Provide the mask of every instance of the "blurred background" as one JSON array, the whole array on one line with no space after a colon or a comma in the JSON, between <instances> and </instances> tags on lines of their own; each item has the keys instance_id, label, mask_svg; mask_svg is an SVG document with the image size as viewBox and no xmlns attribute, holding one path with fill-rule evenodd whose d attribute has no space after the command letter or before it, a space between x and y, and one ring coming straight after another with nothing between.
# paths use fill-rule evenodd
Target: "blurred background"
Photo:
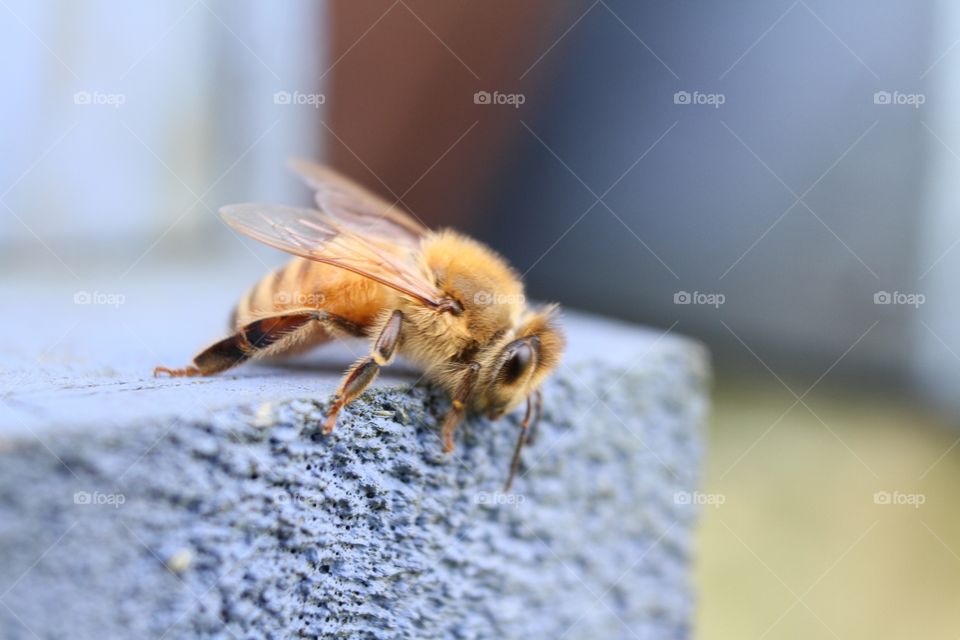
<instances>
[{"instance_id":1,"label":"blurred background","mask_svg":"<svg viewBox=\"0 0 960 640\"><path fill-rule=\"evenodd\" d=\"M286 157L303 156L324 160L435 226L455 226L501 250L524 276L532 296L702 339L714 353L716 388L703 485L704 514L699 535L697 636L701 638L956 638L960 633L960 518L954 509L960 478L960 328L956 288L960 265L960 5L943 0L785 0L774 2L487 1L367 0L360 2L173 0L162 2L0 0L0 71L3 83L0 171L0 277L8 283L37 282L36 299L62 289L80 297L70 318L46 318L67 350L86 333L85 305L111 295L167 315L179 308L184 328L202 342L223 325L189 324L189 308L210 304L207 281L225 283L224 298L232 299L283 256L229 231L214 214L219 205L242 200L309 204L310 195L285 168ZM14 307L29 314L29 296Z\"/></svg>"}]
</instances>

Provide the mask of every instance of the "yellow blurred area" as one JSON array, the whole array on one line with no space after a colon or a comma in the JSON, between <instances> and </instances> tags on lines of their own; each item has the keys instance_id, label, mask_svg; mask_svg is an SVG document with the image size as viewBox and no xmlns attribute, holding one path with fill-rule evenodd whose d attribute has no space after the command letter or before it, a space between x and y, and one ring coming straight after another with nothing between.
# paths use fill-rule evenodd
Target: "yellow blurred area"
<instances>
[{"instance_id":1,"label":"yellow blurred area","mask_svg":"<svg viewBox=\"0 0 960 640\"><path fill-rule=\"evenodd\" d=\"M892 394L818 387L793 408L796 398L774 379L741 378L721 384L715 394L703 493L719 496L720 506L703 506L695 581L698 588L697 637L706 640L765 638L808 640L812 638L957 639L960 635L960 516L955 493L960 481L960 433Z\"/></svg>"}]
</instances>

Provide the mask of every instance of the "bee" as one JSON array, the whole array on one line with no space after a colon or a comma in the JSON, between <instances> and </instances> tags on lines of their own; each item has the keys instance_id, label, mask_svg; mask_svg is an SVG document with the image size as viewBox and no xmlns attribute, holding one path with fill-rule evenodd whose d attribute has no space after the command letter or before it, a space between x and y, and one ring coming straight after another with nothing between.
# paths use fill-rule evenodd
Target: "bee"
<instances>
[{"instance_id":1,"label":"bee","mask_svg":"<svg viewBox=\"0 0 960 640\"><path fill-rule=\"evenodd\" d=\"M288 264L262 278L235 306L229 323L232 334L202 350L186 368L156 367L154 375L211 376L253 359L293 355L341 338L368 338L371 351L348 368L334 396L323 427L325 435L334 430L339 412L362 393L399 354L423 370L424 376L448 392L452 402L441 427L444 453L454 451L454 433L467 411L483 414L494 420L527 402L504 491L508 491L518 469L522 447L532 441L542 408L541 386L558 364L565 346L557 304L534 308L526 304L523 283L502 257L476 240L450 230L430 231L411 215L328 168L303 160L292 160L291 166L315 192L316 210L269 204L236 204L219 210L226 223L241 233L295 256Z\"/></svg>"}]
</instances>

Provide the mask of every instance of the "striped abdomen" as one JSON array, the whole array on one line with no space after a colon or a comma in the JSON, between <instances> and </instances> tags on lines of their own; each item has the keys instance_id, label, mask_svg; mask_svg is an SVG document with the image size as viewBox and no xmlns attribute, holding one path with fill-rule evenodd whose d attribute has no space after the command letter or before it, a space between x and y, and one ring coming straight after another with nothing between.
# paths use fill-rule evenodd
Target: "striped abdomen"
<instances>
[{"instance_id":1,"label":"striped abdomen","mask_svg":"<svg viewBox=\"0 0 960 640\"><path fill-rule=\"evenodd\" d=\"M352 272L319 262L297 257L293 259L284 266L267 274L242 297L236 306L230 320L231 329L235 330L257 319L303 310L324 310L363 330L373 323L378 313L391 303L391 295L383 286ZM311 346L329 339L329 334L315 326Z\"/></svg>"}]
</instances>

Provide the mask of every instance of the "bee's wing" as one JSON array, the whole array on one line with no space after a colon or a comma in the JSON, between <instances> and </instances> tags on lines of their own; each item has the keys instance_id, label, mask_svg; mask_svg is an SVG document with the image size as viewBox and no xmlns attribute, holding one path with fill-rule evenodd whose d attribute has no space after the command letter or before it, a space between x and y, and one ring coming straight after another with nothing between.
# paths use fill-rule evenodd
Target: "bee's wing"
<instances>
[{"instance_id":1,"label":"bee's wing","mask_svg":"<svg viewBox=\"0 0 960 640\"><path fill-rule=\"evenodd\" d=\"M348 270L392 288L431 307L439 305L443 297L416 258L417 241L397 230L391 222L381 219L380 226L365 217L358 221L343 215L332 215L322 211L268 204L247 203L227 206L220 209L220 214L230 226L251 237L286 252Z\"/></svg>"},{"instance_id":2,"label":"bee's wing","mask_svg":"<svg viewBox=\"0 0 960 640\"><path fill-rule=\"evenodd\" d=\"M358 225L366 226L374 232L385 229L389 229L389 235L394 236L400 234L418 238L428 230L422 224L405 211L331 169L303 159L294 158L289 161L290 167L311 187L316 190L315 199L320 210L327 212L341 220L346 218Z\"/></svg>"}]
</instances>

